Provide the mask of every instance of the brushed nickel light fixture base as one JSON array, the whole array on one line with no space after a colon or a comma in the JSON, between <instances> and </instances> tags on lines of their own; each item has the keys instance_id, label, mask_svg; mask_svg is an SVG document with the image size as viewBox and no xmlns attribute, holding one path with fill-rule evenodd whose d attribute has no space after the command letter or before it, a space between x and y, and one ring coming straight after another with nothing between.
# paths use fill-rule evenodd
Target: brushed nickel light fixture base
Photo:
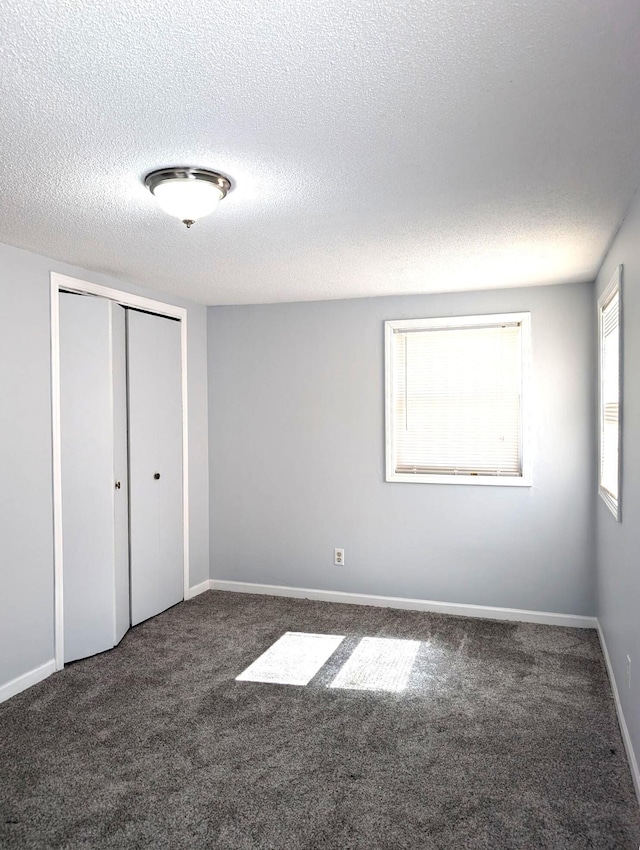
<instances>
[{"instance_id":1,"label":"brushed nickel light fixture base","mask_svg":"<svg viewBox=\"0 0 640 850\"><path fill-rule=\"evenodd\" d=\"M231 189L231 182L223 175L206 169L187 167L171 167L157 170L145 175L144 184L155 197L162 209L170 215L178 218L189 228L200 218L211 213Z\"/></svg>"}]
</instances>

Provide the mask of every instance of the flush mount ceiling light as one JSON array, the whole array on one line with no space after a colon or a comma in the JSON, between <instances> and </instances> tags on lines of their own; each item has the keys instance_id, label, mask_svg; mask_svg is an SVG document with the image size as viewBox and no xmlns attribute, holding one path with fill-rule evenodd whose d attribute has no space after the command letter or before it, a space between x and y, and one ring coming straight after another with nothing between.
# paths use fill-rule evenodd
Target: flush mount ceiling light
<instances>
[{"instance_id":1,"label":"flush mount ceiling light","mask_svg":"<svg viewBox=\"0 0 640 850\"><path fill-rule=\"evenodd\" d=\"M224 198L231 187L230 181L222 175L209 170L187 167L175 167L158 170L150 173L144 179L145 185L155 197L161 207L166 213L179 219L189 228L199 219L213 212L220 200Z\"/></svg>"}]
</instances>

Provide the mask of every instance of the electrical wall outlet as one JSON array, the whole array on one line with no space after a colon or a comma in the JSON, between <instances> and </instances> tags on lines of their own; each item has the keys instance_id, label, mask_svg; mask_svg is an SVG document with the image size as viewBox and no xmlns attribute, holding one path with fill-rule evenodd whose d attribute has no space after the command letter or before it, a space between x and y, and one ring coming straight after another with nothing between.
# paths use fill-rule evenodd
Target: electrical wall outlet
<instances>
[{"instance_id":1,"label":"electrical wall outlet","mask_svg":"<svg viewBox=\"0 0 640 850\"><path fill-rule=\"evenodd\" d=\"M631 687L631 659L629 655L627 655L626 673L626 677L628 689L632 688Z\"/></svg>"},{"instance_id":2,"label":"electrical wall outlet","mask_svg":"<svg viewBox=\"0 0 640 850\"><path fill-rule=\"evenodd\" d=\"M334 565L339 566L344 565L344 549L340 548L334 548Z\"/></svg>"}]
</instances>

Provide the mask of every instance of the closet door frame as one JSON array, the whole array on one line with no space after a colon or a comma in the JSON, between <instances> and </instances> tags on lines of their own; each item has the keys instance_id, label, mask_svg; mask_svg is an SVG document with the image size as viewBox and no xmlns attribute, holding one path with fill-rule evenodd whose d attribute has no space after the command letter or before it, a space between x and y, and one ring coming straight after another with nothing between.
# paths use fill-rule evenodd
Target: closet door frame
<instances>
[{"instance_id":1,"label":"closet door frame","mask_svg":"<svg viewBox=\"0 0 640 850\"><path fill-rule=\"evenodd\" d=\"M60 290L98 296L115 302L123 306L140 309L180 321L181 335L182 440L183 533L183 589L184 599L189 599L189 504L188 455L187 309L75 278L52 271L50 277L52 436L53 482L54 577L54 632L55 670L61 670L64 666L64 636L62 488L60 394L60 345L59 294Z\"/></svg>"}]
</instances>

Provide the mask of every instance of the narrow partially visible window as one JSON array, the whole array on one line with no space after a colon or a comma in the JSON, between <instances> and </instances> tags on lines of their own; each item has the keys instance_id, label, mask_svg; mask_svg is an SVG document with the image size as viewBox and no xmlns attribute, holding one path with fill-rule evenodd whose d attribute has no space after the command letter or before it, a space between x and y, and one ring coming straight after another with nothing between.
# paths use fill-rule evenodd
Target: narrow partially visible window
<instances>
[{"instance_id":1,"label":"narrow partially visible window","mask_svg":"<svg viewBox=\"0 0 640 850\"><path fill-rule=\"evenodd\" d=\"M621 429L621 280L622 266L619 266L606 290L602 294L598 302L599 326L600 418L600 454L599 491L603 499L618 521L620 520L620 461Z\"/></svg>"},{"instance_id":2,"label":"narrow partially visible window","mask_svg":"<svg viewBox=\"0 0 640 850\"><path fill-rule=\"evenodd\" d=\"M530 485L525 398L529 356L530 317L528 313L386 322L387 368L386 408L387 414L387 480L407 482Z\"/></svg>"}]
</instances>

